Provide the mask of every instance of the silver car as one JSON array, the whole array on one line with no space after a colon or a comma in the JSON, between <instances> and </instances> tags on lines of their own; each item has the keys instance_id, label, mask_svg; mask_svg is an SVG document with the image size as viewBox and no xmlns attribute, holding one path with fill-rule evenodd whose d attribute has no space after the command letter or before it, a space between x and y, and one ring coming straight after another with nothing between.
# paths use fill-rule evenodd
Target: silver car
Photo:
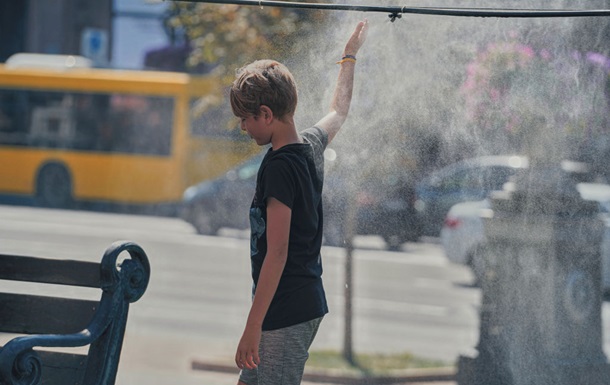
<instances>
[{"instance_id":1,"label":"silver car","mask_svg":"<svg viewBox=\"0 0 610 385\"><path fill-rule=\"evenodd\" d=\"M482 218L490 206L489 199L479 201L458 203L451 207L444 221L440 236L442 246L448 259L452 262L469 266L472 270L476 283L480 282L485 267L484 260L478 250L485 240L484 227ZM610 292L610 185L599 183L578 183L577 188L583 199L598 202L601 215L605 223L605 229L601 247L602 257L602 286L605 292Z\"/></svg>"},{"instance_id":2,"label":"silver car","mask_svg":"<svg viewBox=\"0 0 610 385\"><path fill-rule=\"evenodd\" d=\"M464 160L447 166L431 173L417 184L415 208L419 216L422 235L429 236L438 236L443 224L443 220L451 207L457 203L484 199L491 191L498 190L515 174L528 167L528 160L525 156L509 155L501 156L485 156Z\"/></svg>"}]
</instances>

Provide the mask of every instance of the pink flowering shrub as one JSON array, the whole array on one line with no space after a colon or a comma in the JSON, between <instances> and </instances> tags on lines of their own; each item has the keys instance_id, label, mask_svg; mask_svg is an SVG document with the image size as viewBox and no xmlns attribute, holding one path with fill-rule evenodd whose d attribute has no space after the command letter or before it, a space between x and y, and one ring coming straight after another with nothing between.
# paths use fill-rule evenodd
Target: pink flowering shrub
<instances>
[{"instance_id":1,"label":"pink flowering shrub","mask_svg":"<svg viewBox=\"0 0 610 385\"><path fill-rule=\"evenodd\" d=\"M608 97L604 89L609 83L610 59L598 54L558 54L545 50L535 50L530 46L512 41L490 44L467 66L465 80L460 90L463 97L465 112L465 125L476 135L489 143L496 152L510 152L514 151L527 153L535 150L529 147L534 139L542 135L556 143L576 140L580 143L593 132L602 132L608 125Z\"/></svg>"},{"instance_id":2,"label":"pink flowering shrub","mask_svg":"<svg viewBox=\"0 0 610 385\"><path fill-rule=\"evenodd\" d=\"M510 106L506 105L506 100L510 95L513 83L517 77L522 76L535 66L544 64L543 56L537 56L531 47L514 42L492 43L483 51L478 54L475 60L467 66L467 76L461 90L464 97L467 117L470 121L478 125L480 129L504 129L512 132L516 127L518 116L510 112ZM545 53L544 57L548 58L549 54Z\"/></svg>"}]
</instances>

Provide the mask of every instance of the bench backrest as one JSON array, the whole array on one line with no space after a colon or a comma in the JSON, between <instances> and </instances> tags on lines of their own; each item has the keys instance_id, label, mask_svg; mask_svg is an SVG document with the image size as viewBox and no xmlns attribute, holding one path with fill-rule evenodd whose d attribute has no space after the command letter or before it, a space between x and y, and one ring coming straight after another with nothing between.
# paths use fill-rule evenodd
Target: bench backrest
<instances>
[{"instance_id":1,"label":"bench backrest","mask_svg":"<svg viewBox=\"0 0 610 385\"><path fill-rule=\"evenodd\" d=\"M70 385L114 384L126 325L129 304L139 299L146 289L150 275L150 267L145 253L139 246L131 242L116 242L107 249L101 263L65 260L57 260L11 255L0 255L0 280L5 280L66 285L101 289L101 299L97 301L18 293L0 289L0 332L20 334L0 348L0 384L27 384ZM88 355L76 354L39 349L51 347L63 348L89 346ZM119 262L119 255L126 251L130 257Z\"/></svg>"}]
</instances>

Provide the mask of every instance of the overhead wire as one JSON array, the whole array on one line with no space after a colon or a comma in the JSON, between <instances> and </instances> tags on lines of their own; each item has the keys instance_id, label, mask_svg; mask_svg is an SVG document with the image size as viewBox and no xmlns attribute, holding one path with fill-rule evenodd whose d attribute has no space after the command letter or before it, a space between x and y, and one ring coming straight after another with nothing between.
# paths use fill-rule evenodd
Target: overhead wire
<instances>
[{"instance_id":1,"label":"overhead wire","mask_svg":"<svg viewBox=\"0 0 610 385\"><path fill-rule=\"evenodd\" d=\"M365 12L387 12L392 21L401 18L402 14L413 14L470 17L522 18L546 18L569 17L605 17L610 16L610 9L521 9L499 8L465 8L386 6L376 6L345 4L313 3L289 1L265 0L185 0L186 2L228 4L239 5L262 6L307 9L356 11Z\"/></svg>"}]
</instances>

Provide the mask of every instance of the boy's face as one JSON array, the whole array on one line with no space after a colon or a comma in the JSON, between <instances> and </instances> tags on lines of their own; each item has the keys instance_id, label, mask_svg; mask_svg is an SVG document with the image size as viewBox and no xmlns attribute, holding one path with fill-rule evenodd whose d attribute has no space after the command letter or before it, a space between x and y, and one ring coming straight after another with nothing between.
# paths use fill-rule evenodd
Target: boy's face
<instances>
[{"instance_id":1,"label":"boy's face","mask_svg":"<svg viewBox=\"0 0 610 385\"><path fill-rule=\"evenodd\" d=\"M271 142L271 136L269 130L267 130L268 124L267 126L262 118L263 117L251 116L240 118L240 125L241 129L247 133L258 145L265 145Z\"/></svg>"}]
</instances>

